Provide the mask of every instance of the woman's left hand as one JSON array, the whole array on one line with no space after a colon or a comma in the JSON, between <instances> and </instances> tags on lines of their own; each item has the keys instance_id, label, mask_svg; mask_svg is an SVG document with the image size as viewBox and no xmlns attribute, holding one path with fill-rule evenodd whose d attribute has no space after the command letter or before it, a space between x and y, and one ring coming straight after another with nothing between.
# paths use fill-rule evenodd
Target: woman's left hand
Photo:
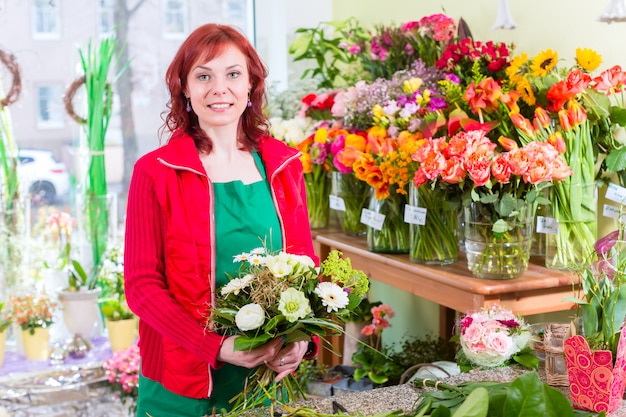
<instances>
[{"instance_id":1,"label":"woman's left hand","mask_svg":"<svg viewBox=\"0 0 626 417\"><path fill-rule=\"evenodd\" d=\"M267 367L278 373L275 379L276 383L297 369L308 348L308 342L304 341L297 342L291 343L279 350L272 360L266 363Z\"/></svg>"}]
</instances>

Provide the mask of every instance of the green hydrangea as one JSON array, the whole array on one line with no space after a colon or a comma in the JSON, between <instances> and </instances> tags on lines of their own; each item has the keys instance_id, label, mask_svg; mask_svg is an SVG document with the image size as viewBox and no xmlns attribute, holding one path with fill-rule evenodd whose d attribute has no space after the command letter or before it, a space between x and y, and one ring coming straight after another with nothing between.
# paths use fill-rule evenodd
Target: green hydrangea
<instances>
[{"instance_id":1,"label":"green hydrangea","mask_svg":"<svg viewBox=\"0 0 626 417\"><path fill-rule=\"evenodd\" d=\"M369 280L366 274L362 271L353 269L349 258L343 258L340 251L334 250L329 253L327 258L322 262L321 267L322 274L330 277L331 281L338 284L345 289L349 289L352 294L358 297L365 296L369 289Z\"/></svg>"}]
</instances>

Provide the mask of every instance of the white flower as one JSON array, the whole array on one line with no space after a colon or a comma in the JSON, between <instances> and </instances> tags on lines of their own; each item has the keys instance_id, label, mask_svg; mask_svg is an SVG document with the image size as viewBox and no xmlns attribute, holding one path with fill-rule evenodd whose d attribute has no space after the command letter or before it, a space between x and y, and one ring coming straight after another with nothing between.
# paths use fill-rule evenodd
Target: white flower
<instances>
[{"instance_id":1,"label":"white flower","mask_svg":"<svg viewBox=\"0 0 626 417\"><path fill-rule=\"evenodd\" d=\"M245 252L244 252L242 253L234 256L233 259L233 263L242 262L243 262L247 261L250 256L251 255Z\"/></svg>"},{"instance_id":2,"label":"white flower","mask_svg":"<svg viewBox=\"0 0 626 417\"><path fill-rule=\"evenodd\" d=\"M265 263L266 258L262 254L258 254L254 253L256 254L250 254L250 256L247 260L250 265L258 265L256 266L264 265Z\"/></svg>"},{"instance_id":3,"label":"white flower","mask_svg":"<svg viewBox=\"0 0 626 417\"><path fill-rule=\"evenodd\" d=\"M236 313L235 318L235 322L238 328L243 331L247 331L256 329L263 325L265 321L265 316L263 308L259 305L254 303L249 304L245 305Z\"/></svg>"},{"instance_id":4,"label":"white flower","mask_svg":"<svg viewBox=\"0 0 626 417\"><path fill-rule=\"evenodd\" d=\"M305 255L291 255L292 262L298 263L305 266L310 267L315 267L315 263L314 262L309 256Z\"/></svg>"},{"instance_id":5,"label":"white flower","mask_svg":"<svg viewBox=\"0 0 626 417\"><path fill-rule=\"evenodd\" d=\"M341 287L334 283L330 282L320 282L314 291L320 298L324 306L327 307L327 312L336 311L347 306L349 302L348 295Z\"/></svg>"},{"instance_id":6,"label":"white flower","mask_svg":"<svg viewBox=\"0 0 626 417\"><path fill-rule=\"evenodd\" d=\"M249 253L252 255L264 255L265 253L265 249L263 247L259 247L254 249Z\"/></svg>"},{"instance_id":7,"label":"white flower","mask_svg":"<svg viewBox=\"0 0 626 417\"><path fill-rule=\"evenodd\" d=\"M248 274L241 278L235 278L229 281L221 290L221 295L225 296L233 292L235 295L239 295L240 291L249 286L250 282L254 279L254 275Z\"/></svg>"},{"instance_id":8,"label":"white flower","mask_svg":"<svg viewBox=\"0 0 626 417\"><path fill-rule=\"evenodd\" d=\"M277 256L267 256L265 260L265 265L268 269L276 278L280 278L288 275L292 273L293 269L289 262L288 258L280 254Z\"/></svg>"},{"instance_id":9,"label":"white flower","mask_svg":"<svg viewBox=\"0 0 626 417\"><path fill-rule=\"evenodd\" d=\"M303 293L294 288L289 288L282 292L279 302L278 309L286 318L290 322L294 322L301 318L305 318L311 311L309 301Z\"/></svg>"}]
</instances>

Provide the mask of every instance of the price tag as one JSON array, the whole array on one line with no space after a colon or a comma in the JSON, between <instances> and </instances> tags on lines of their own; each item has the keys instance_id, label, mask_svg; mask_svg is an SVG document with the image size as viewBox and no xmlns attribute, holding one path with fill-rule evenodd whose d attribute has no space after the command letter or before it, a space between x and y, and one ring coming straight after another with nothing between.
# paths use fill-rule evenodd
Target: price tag
<instances>
[{"instance_id":1,"label":"price tag","mask_svg":"<svg viewBox=\"0 0 626 417\"><path fill-rule=\"evenodd\" d=\"M426 221L427 209L422 207L418 207L409 205L405 205L404 220L405 223L420 225L425 225Z\"/></svg>"},{"instance_id":2,"label":"price tag","mask_svg":"<svg viewBox=\"0 0 626 417\"><path fill-rule=\"evenodd\" d=\"M616 207L611 205L605 204L603 207L603 216L605 217L614 219L618 219L620 214L620 210Z\"/></svg>"},{"instance_id":3,"label":"price tag","mask_svg":"<svg viewBox=\"0 0 626 417\"><path fill-rule=\"evenodd\" d=\"M363 208L361 213L360 222L361 223L367 226L371 226L372 220L375 213L374 211L367 209Z\"/></svg>"},{"instance_id":4,"label":"price tag","mask_svg":"<svg viewBox=\"0 0 626 417\"><path fill-rule=\"evenodd\" d=\"M337 211L341 211L345 212L346 211L345 202L343 198L333 195L329 195L330 199L329 202L330 208Z\"/></svg>"},{"instance_id":5,"label":"price tag","mask_svg":"<svg viewBox=\"0 0 626 417\"><path fill-rule=\"evenodd\" d=\"M608 185L607 190L605 196L606 199L616 202L620 204L626 204L626 188L625 188L612 183Z\"/></svg>"},{"instance_id":6,"label":"price tag","mask_svg":"<svg viewBox=\"0 0 626 417\"><path fill-rule=\"evenodd\" d=\"M559 224L557 219L541 216L536 216L537 223L536 232L539 233L552 234L557 235L559 228Z\"/></svg>"}]
</instances>

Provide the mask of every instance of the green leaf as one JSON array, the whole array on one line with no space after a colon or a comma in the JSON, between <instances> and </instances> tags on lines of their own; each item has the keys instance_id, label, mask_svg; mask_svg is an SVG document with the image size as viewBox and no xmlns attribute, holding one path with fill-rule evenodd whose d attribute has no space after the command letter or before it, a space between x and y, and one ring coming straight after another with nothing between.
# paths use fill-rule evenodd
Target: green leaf
<instances>
[{"instance_id":1,"label":"green leaf","mask_svg":"<svg viewBox=\"0 0 626 417\"><path fill-rule=\"evenodd\" d=\"M519 377L512 382L509 389L502 414L504 416L509 416L532 417L536 416L557 417L572 417L573 413L571 404L564 394L542 382L539 378L536 372L529 372Z\"/></svg>"},{"instance_id":2,"label":"green leaf","mask_svg":"<svg viewBox=\"0 0 626 417\"><path fill-rule=\"evenodd\" d=\"M489 395L487 389L480 387L474 389L457 410L454 412L453 417L486 417L489 409Z\"/></svg>"},{"instance_id":3,"label":"green leaf","mask_svg":"<svg viewBox=\"0 0 626 417\"><path fill-rule=\"evenodd\" d=\"M617 172L626 169L626 146L621 148L612 150L608 153L606 157L606 161L607 169L611 172Z\"/></svg>"},{"instance_id":4,"label":"green leaf","mask_svg":"<svg viewBox=\"0 0 626 417\"><path fill-rule=\"evenodd\" d=\"M260 346L266 343L271 339L271 335L266 334L262 334L254 337L244 336L240 336L235 338L234 345L234 351L242 351L251 350Z\"/></svg>"}]
</instances>

